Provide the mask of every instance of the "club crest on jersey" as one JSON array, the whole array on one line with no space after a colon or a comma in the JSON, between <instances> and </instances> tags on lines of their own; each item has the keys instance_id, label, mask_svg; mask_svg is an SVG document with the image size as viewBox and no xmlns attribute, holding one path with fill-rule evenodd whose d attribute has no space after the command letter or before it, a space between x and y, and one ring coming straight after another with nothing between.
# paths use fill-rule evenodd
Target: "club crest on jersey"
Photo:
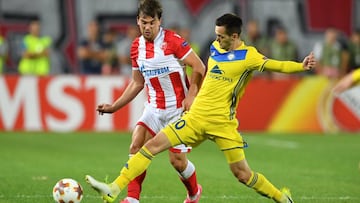
<instances>
[{"instance_id":1,"label":"club crest on jersey","mask_svg":"<svg viewBox=\"0 0 360 203\"><path fill-rule=\"evenodd\" d=\"M227 55L227 57L229 60L233 60L235 58L235 54L231 52Z\"/></svg>"},{"instance_id":2,"label":"club crest on jersey","mask_svg":"<svg viewBox=\"0 0 360 203\"><path fill-rule=\"evenodd\" d=\"M165 51L167 47L167 42L163 42L160 47L161 49L161 50Z\"/></svg>"}]
</instances>

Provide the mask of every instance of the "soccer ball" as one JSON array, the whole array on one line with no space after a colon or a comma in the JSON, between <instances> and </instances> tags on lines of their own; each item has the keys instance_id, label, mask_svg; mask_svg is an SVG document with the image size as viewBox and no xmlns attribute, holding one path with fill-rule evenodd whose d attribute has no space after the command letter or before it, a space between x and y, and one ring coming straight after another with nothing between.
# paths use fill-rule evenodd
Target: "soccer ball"
<instances>
[{"instance_id":1,"label":"soccer ball","mask_svg":"<svg viewBox=\"0 0 360 203\"><path fill-rule=\"evenodd\" d=\"M54 200L58 203L80 203L83 197L83 190L80 184L76 181L72 179L68 178L65 178L58 181L53 188L53 196Z\"/></svg>"}]
</instances>

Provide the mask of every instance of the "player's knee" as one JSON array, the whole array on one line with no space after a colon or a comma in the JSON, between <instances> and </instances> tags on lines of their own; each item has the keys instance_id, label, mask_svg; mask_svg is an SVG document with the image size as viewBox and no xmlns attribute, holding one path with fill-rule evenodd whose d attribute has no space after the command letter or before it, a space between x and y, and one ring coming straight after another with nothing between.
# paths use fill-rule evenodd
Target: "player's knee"
<instances>
[{"instance_id":1,"label":"player's knee","mask_svg":"<svg viewBox=\"0 0 360 203\"><path fill-rule=\"evenodd\" d=\"M246 184L249 180L251 176L251 174L246 172L247 171L241 171L236 174L234 174L235 176L239 181L240 182L244 184Z\"/></svg>"},{"instance_id":2,"label":"player's knee","mask_svg":"<svg viewBox=\"0 0 360 203\"><path fill-rule=\"evenodd\" d=\"M233 174L238 180L240 182L244 184L246 184L249 180L251 176L251 171L245 169L239 168L237 168L232 170Z\"/></svg>"},{"instance_id":3,"label":"player's knee","mask_svg":"<svg viewBox=\"0 0 360 203\"><path fill-rule=\"evenodd\" d=\"M130 146L129 150L130 154L135 154L140 150L142 146L141 145L136 143L132 143Z\"/></svg>"}]
</instances>

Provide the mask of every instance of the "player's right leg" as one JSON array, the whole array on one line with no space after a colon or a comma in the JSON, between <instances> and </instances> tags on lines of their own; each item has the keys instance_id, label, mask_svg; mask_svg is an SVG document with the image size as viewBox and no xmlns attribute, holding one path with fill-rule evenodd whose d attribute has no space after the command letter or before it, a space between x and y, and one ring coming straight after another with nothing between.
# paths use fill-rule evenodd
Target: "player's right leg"
<instances>
[{"instance_id":1,"label":"player's right leg","mask_svg":"<svg viewBox=\"0 0 360 203\"><path fill-rule=\"evenodd\" d=\"M87 182L101 195L105 202L112 203L116 198L119 195L120 191L124 190L130 181L134 179L145 171L149 166L151 162L153 157L157 154L171 147L171 143L167 137L163 132L159 132L155 137L151 139L132 157L128 161L122 169L119 176L115 179L112 183L108 184L98 181L88 175L86 177Z\"/></svg>"},{"instance_id":2,"label":"player's right leg","mask_svg":"<svg viewBox=\"0 0 360 203\"><path fill-rule=\"evenodd\" d=\"M187 190L187 195L185 201L184 199L184 203L198 203L202 193L202 188L200 184L198 184L197 180L195 167L193 163L189 160L187 158L186 154L191 148L184 145L180 145L175 148L171 148L169 151L170 163L171 161L172 166L176 169L178 173L180 178Z\"/></svg>"},{"instance_id":3,"label":"player's right leg","mask_svg":"<svg viewBox=\"0 0 360 203\"><path fill-rule=\"evenodd\" d=\"M130 145L129 153L129 157L131 157L139 151L146 141L150 139L152 136L150 132L142 125L138 124L135 128L132 135L132 141ZM141 191L142 189L142 184L146 176L146 171L143 172L143 173L130 182L127 188L128 192L126 198L119 203L139 203Z\"/></svg>"}]
</instances>

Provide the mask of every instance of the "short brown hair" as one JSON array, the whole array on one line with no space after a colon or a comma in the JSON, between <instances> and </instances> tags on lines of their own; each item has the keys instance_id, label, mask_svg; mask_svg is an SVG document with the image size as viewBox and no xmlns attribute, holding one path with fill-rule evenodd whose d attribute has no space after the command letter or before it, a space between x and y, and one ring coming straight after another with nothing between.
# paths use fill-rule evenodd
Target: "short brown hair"
<instances>
[{"instance_id":1,"label":"short brown hair","mask_svg":"<svg viewBox=\"0 0 360 203\"><path fill-rule=\"evenodd\" d=\"M146 16L149 16L153 18L158 17L160 20L162 16L162 6L159 2L158 0L141 0L138 7L138 17L142 14Z\"/></svg>"}]
</instances>

